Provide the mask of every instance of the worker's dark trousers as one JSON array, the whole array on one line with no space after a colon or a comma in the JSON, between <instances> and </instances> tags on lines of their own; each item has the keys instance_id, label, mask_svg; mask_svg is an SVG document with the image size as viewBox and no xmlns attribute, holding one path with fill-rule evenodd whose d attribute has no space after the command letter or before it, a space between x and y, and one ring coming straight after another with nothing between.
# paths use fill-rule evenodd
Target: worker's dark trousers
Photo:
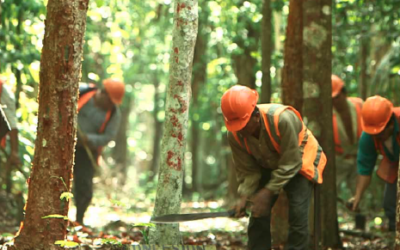
<instances>
[{"instance_id":1,"label":"worker's dark trousers","mask_svg":"<svg viewBox=\"0 0 400 250\"><path fill-rule=\"evenodd\" d=\"M76 217L76 221L82 224L83 222L84 214L90 204L91 200L93 196L93 187L94 167L87 153L84 148L80 147L76 147L75 157L74 176L74 195L75 203L77 210ZM94 152L94 158L96 155Z\"/></svg>"},{"instance_id":2,"label":"worker's dark trousers","mask_svg":"<svg viewBox=\"0 0 400 250\"><path fill-rule=\"evenodd\" d=\"M385 213L389 220L389 231L395 231L396 229L396 211L397 191L397 180L393 183L386 183L384 193L384 197L383 206Z\"/></svg>"},{"instance_id":3,"label":"worker's dark trousers","mask_svg":"<svg viewBox=\"0 0 400 250\"><path fill-rule=\"evenodd\" d=\"M308 249L309 232L308 221L309 206L312 193L313 184L301 174L296 174L287 184L284 188L287 194L289 203L289 225L288 242L286 245L285 249L290 250L304 250ZM249 250L264 250L271 249L271 235L270 226L271 216L258 218L251 217L248 228L248 234L249 238L248 247ZM263 176L260 182L260 188L264 187L270 178L271 170L263 170ZM278 197L278 195L273 197L271 209Z\"/></svg>"}]
</instances>

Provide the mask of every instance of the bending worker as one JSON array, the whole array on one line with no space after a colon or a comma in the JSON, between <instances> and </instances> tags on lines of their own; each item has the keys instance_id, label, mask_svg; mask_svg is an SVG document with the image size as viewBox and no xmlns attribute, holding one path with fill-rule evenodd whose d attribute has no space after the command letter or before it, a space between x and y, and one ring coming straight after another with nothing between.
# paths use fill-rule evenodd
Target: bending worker
<instances>
[{"instance_id":1,"label":"bending worker","mask_svg":"<svg viewBox=\"0 0 400 250\"><path fill-rule=\"evenodd\" d=\"M399 160L400 144L399 124L400 120L400 107L393 108L393 104L388 100L380 96L374 96L367 99L362 110L362 116L364 124L364 131L361 136L357 161L358 176L355 196L350 200L353 204L352 211L356 211L364 192L371 182L371 178L379 152L383 157L376 174L386 182L384 193L384 197L383 206L385 213L389 220L389 231L395 231L396 227L396 214L397 176Z\"/></svg>"},{"instance_id":2,"label":"bending worker","mask_svg":"<svg viewBox=\"0 0 400 250\"><path fill-rule=\"evenodd\" d=\"M322 183L322 176L326 161L326 157L317 141L311 132L304 124L300 115L293 107L276 104L263 104L257 105L258 95L256 91L244 86L233 86L223 94L221 101L221 107L228 133L228 139L232 151L237 177L239 184L238 191L241 196L240 202L236 205L237 217L241 217L247 200L252 200L252 214L248 227L248 250L265 250L271 248L270 218L271 209L277 199L279 191L283 188L287 194L289 202L289 222L288 249L308 249L308 214L310 200L314 183Z\"/></svg>"},{"instance_id":3,"label":"bending worker","mask_svg":"<svg viewBox=\"0 0 400 250\"><path fill-rule=\"evenodd\" d=\"M96 160L100 155L102 147L106 146L116 136L119 126L121 115L118 107L122 102L125 91L124 85L121 81L112 79L105 79L103 83L104 88L98 88L91 86L80 88L80 97L78 103L78 137L75 155L74 180L74 191L75 203L77 208L76 221L82 225L85 212L90 204L93 194L93 178L97 165Z\"/></svg>"},{"instance_id":4,"label":"bending worker","mask_svg":"<svg viewBox=\"0 0 400 250\"><path fill-rule=\"evenodd\" d=\"M363 128L361 114L363 103L362 99L354 97L348 97L347 94L344 82L336 75L332 75L332 85L333 121L333 129L336 155L335 159L336 165L336 179L338 194L340 194L342 190L341 184L344 183L351 193L355 192L357 171L356 168L358 144Z\"/></svg>"}]
</instances>

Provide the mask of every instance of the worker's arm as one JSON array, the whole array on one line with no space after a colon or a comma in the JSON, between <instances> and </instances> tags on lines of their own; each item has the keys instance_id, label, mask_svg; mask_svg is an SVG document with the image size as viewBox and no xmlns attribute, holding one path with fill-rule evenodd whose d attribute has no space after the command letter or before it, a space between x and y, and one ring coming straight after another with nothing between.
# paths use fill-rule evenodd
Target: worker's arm
<instances>
[{"instance_id":1,"label":"worker's arm","mask_svg":"<svg viewBox=\"0 0 400 250\"><path fill-rule=\"evenodd\" d=\"M371 182L371 178L378 155L373 137L367 133L363 132L360 138L357 157L357 169L358 175L356 189L356 195L349 200L353 203L352 208L353 212L358 209L358 206L362 198L364 192L367 188Z\"/></svg>"},{"instance_id":2,"label":"worker's arm","mask_svg":"<svg viewBox=\"0 0 400 250\"><path fill-rule=\"evenodd\" d=\"M93 133L82 135L83 139L87 141L89 146L93 149L95 149L102 146L106 146L111 140L115 139L116 136L119 128L121 118L121 114L119 110L120 109L116 109L114 113L112 114L111 118L107 124L104 133L98 134L100 133ZM78 139L79 141L79 136Z\"/></svg>"},{"instance_id":3,"label":"worker's arm","mask_svg":"<svg viewBox=\"0 0 400 250\"><path fill-rule=\"evenodd\" d=\"M242 209L246 206L246 202L253 193L257 190L261 177L261 173L260 168L257 163L253 156L248 153L244 145L244 142L242 142L243 147L236 141L232 133L228 132L228 141L231 148L237 181L239 182L238 191L241 197L235 207L236 211L236 217L240 217L244 214Z\"/></svg>"},{"instance_id":4,"label":"worker's arm","mask_svg":"<svg viewBox=\"0 0 400 250\"><path fill-rule=\"evenodd\" d=\"M10 155L8 160L11 164L15 164L19 165L21 163L19 157L19 148L18 131L17 129L13 129L9 132L10 138L10 142L11 150Z\"/></svg>"},{"instance_id":5,"label":"worker's arm","mask_svg":"<svg viewBox=\"0 0 400 250\"><path fill-rule=\"evenodd\" d=\"M369 175L359 175L357 179L356 193L355 195L350 201L352 204L352 210L355 211L358 209L359 203L364 192L366 190L369 185L371 181L371 176Z\"/></svg>"}]
</instances>

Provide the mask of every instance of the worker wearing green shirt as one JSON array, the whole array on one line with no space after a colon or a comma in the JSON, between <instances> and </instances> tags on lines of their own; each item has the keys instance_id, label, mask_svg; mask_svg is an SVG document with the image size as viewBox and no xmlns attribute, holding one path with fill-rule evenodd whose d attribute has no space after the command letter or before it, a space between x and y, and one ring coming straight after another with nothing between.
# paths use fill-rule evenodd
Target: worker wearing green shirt
<instances>
[{"instance_id":1,"label":"worker wearing green shirt","mask_svg":"<svg viewBox=\"0 0 400 250\"><path fill-rule=\"evenodd\" d=\"M400 119L400 108L393 108L393 104L388 100L379 96L374 96L367 99L362 109L362 116L364 123L364 131L361 136L359 144L359 148L357 162L358 177L355 196L350 200L353 204L352 210L356 211L364 192L371 182L371 177L379 153L383 155L383 159L381 162L377 171L378 176L386 182L384 193L384 198L383 205L385 213L389 220L389 231L395 231L396 219L396 214L397 176L399 159L400 145L399 123Z\"/></svg>"}]
</instances>

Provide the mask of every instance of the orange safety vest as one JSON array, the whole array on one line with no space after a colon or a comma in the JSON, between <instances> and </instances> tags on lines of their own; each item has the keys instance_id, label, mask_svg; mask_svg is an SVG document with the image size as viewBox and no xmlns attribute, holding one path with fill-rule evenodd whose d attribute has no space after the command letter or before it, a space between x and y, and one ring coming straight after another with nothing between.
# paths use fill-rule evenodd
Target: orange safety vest
<instances>
[{"instance_id":1,"label":"orange safety vest","mask_svg":"<svg viewBox=\"0 0 400 250\"><path fill-rule=\"evenodd\" d=\"M279 118L280 114L287 109L293 111L302 122L302 129L299 135L299 149L302 154L302 166L300 173L312 182L320 184L323 182L323 173L327 160L325 155L317 140L304 124L301 116L298 111L291 107L278 104L260 104L262 105L257 105L263 118L267 133L276 151L280 154L280 134L278 126ZM244 138L244 144L249 154L252 154L249 148L246 138ZM234 137L239 144L243 146L236 132L233 132Z\"/></svg>"},{"instance_id":2,"label":"orange safety vest","mask_svg":"<svg viewBox=\"0 0 400 250\"><path fill-rule=\"evenodd\" d=\"M363 129L363 123L361 113L363 102L361 98L353 97L351 97L347 98L351 101L354 106L356 110L357 120L357 139L359 139L362 133ZM339 131L338 127L337 118L335 114L333 114L333 130L335 146L335 151L340 154L344 153L344 151L342 147L341 148L341 143L339 135Z\"/></svg>"},{"instance_id":3,"label":"orange safety vest","mask_svg":"<svg viewBox=\"0 0 400 250\"><path fill-rule=\"evenodd\" d=\"M398 176L398 171L399 167L398 166L399 162L397 160L396 162L390 161L386 154L384 149L383 142L378 140L374 137L375 148L383 155L383 158L379 166L377 171L377 175L385 181L389 183L394 183L396 180ZM400 107L397 107L393 109L394 114L397 120L399 125L400 125ZM396 137L396 139L399 146L400 144L400 132Z\"/></svg>"},{"instance_id":4,"label":"orange safety vest","mask_svg":"<svg viewBox=\"0 0 400 250\"><path fill-rule=\"evenodd\" d=\"M96 94L97 90L95 87L94 89L87 92L83 94L79 97L78 104L78 109L77 107L78 113L82 107L87 104L88 101ZM112 113L113 110L108 110L104 121L98 132L100 133L100 134L104 132L105 128L111 117ZM97 156L97 161L98 161L100 156L103 149L103 148L101 145L97 150L98 155ZM88 85L92 87L94 85Z\"/></svg>"}]
</instances>

